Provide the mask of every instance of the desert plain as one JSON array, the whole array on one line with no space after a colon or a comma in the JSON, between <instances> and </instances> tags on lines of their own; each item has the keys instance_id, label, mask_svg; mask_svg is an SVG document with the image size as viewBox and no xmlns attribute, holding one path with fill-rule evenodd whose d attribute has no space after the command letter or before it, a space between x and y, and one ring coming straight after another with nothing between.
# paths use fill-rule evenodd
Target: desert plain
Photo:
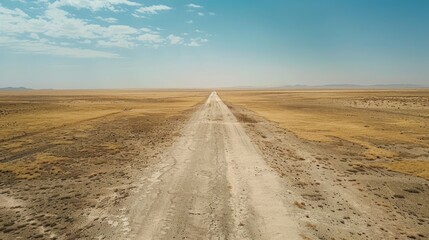
<instances>
[{"instance_id":1,"label":"desert plain","mask_svg":"<svg viewBox=\"0 0 429 240\"><path fill-rule=\"evenodd\" d=\"M0 190L0 224L1 230L0 239L92 239L88 232L98 223L104 221L102 217L92 217L91 212L109 208L128 195L133 186L133 180L169 145L180 132L181 127L192 112L207 96L208 92L162 91L72 91L40 91L4 92L0 93L0 137Z\"/></svg>"},{"instance_id":2,"label":"desert plain","mask_svg":"<svg viewBox=\"0 0 429 240\"><path fill-rule=\"evenodd\" d=\"M50 90L0 91L0 239L425 239L429 238L429 99L429 89L392 90L305 90L149 90Z\"/></svg>"}]
</instances>

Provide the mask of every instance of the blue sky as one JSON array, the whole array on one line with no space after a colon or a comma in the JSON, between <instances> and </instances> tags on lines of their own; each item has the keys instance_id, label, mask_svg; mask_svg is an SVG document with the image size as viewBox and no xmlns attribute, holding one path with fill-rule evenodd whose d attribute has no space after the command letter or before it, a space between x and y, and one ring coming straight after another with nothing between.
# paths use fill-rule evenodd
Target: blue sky
<instances>
[{"instance_id":1,"label":"blue sky","mask_svg":"<svg viewBox=\"0 0 429 240\"><path fill-rule=\"evenodd\" d=\"M0 2L0 87L11 86L22 86L34 88L129 88L184 87L275 86L302 84L313 85L336 84L429 84L429 1L421 0L400 1L392 0L292 0L261 1L251 0L200 0L196 1L170 0L13 0Z\"/></svg>"}]
</instances>

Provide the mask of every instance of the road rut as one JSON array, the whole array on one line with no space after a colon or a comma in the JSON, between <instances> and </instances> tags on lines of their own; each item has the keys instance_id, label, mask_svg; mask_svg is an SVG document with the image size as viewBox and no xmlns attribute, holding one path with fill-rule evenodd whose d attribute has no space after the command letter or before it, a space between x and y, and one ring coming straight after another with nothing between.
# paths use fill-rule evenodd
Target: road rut
<instances>
[{"instance_id":1,"label":"road rut","mask_svg":"<svg viewBox=\"0 0 429 240\"><path fill-rule=\"evenodd\" d=\"M168 152L164 153L159 163L147 169L136 191L126 205L120 226L123 238L136 239L299 239L297 224L290 215L289 207L286 203L280 177L265 163L259 151L253 144L236 118L218 96L216 92L212 92L203 106L196 112L187 125L182 136L176 141ZM116 240L119 236L112 235Z\"/></svg>"}]
</instances>

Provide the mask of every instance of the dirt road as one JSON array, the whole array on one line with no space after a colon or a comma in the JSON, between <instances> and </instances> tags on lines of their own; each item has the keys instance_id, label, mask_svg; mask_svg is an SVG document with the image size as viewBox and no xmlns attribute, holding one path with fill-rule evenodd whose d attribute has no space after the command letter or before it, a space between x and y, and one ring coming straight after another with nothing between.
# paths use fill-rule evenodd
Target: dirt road
<instances>
[{"instance_id":1,"label":"dirt road","mask_svg":"<svg viewBox=\"0 0 429 240\"><path fill-rule=\"evenodd\" d=\"M265 163L258 150L252 143L242 127L222 100L213 92L205 103L195 114L188 124L183 135L163 157L159 164L147 169L138 187L120 211L116 218L109 221L114 226L115 232L106 232L98 237L142 239L293 239L299 238L297 225L291 218L281 185L280 177Z\"/></svg>"},{"instance_id":2,"label":"dirt road","mask_svg":"<svg viewBox=\"0 0 429 240\"><path fill-rule=\"evenodd\" d=\"M406 149L408 153L399 158L371 160L362 157L363 146L339 138L329 142L313 141L301 137L277 122L267 119L251 109L255 104L251 101L244 103L228 94L242 97L243 92L227 93L223 91L218 94L200 93L173 93L183 97L163 101L172 93L159 93L156 101L146 95L139 96L138 105L129 95L120 93L120 101L103 100L100 96L90 97L78 109L84 109L100 99L111 109L123 109L132 105L134 109L106 118L99 118L42 132L18 138L2 143L0 152L6 157L22 155L19 159L11 160L0 164L0 239L266 239L426 239L429 234L429 185L427 179L412 175L389 171L374 165L376 161L405 162L409 159L427 159L427 149L415 144L405 145L401 141L390 143L378 142L385 147ZM2 103L14 113L7 118L11 126L17 121L42 123L46 119L26 111L33 107ZM54 108L46 112L47 106L32 105L37 113L73 116L74 111ZM77 101L75 95L65 103ZM31 118L21 118L24 113ZM123 102L122 96L130 97Z\"/></svg>"}]
</instances>

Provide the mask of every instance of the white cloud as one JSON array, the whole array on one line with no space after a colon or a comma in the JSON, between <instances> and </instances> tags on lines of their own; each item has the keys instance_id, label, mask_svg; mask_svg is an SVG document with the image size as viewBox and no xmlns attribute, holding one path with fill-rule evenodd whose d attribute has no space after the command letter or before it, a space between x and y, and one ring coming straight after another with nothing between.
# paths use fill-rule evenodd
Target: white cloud
<instances>
[{"instance_id":1,"label":"white cloud","mask_svg":"<svg viewBox=\"0 0 429 240\"><path fill-rule=\"evenodd\" d=\"M192 24L193 22L193 20L190 20L185 23Z\"/></svg>"},{"instance_id":2,"label":"white cloud","mask_svg":"<svg viewBox=\"0 0 429 240\"><path fill-rule=\"evenodd\" d=\"M96 11L104 8L113 10L115 6L122 4L141 7L135 10L135 14L156 14L161 11L167 11L173 9L168 6L162 5L143 6L138 3L128 0L92 0L37 0L41 11L40 15L32 16L18 8L11 9L0 5L0 47L4 47L21 52L41 53L71 57L105 57L109 58L118 57L116 53L95 50L99 48L124 48L131 49L141 45L148 47L156 48L162 45L177 45L200 46L204 41L198 38L190 39L184 34L180 36L167 33L167 29L163 30L154 26L150 27L136 28L131 26L118 24L118 18L96 16L85 19L77 17L61 6L69 6L79 8L84 8ZM100 25L98 20L106 22ZM95 49L84 49L90 47Z\"/></svg>"},{"instance_id":3,"label":"white cloud","mask_svg":"<svg viewBox=\"0 0 429 240\"><path fill-rule=\"evenodd\" d=\"M202 38L191 38L189 43L185 44L188 46L193 47L198 47L202 45L202 43L204 43L208 42L208 39Z\"/></svg>"},{"instance_id":4,"label":"white cloud","mask_svg":"<svg viewBox=\"0 0 429 240\"><path fill-rule=\"evenodd\" d=\"M174 34L171 34L166 38L171 42L169 43L173 45L182 44L184 39L182 37L173 35Z\"/></svg>"},{"instance_id":5,"label":"white cloud","mask_svg":"<svg viewBox=\"0 0 429 240\"><path fill-rule=\"evenodd\" d=\"M151 5L153 6L141 7L138 10L137 8L137 12L145 14L158 14L158 12L163 11L171 10L172 8L168 6L164 5Z\"/></svg>"},{"instance_id":6,"label":"white cloud","mask_svg":"<svg viewBox=\"0 0 429 240\"><path fill-rule=\"evenodd\" d=\"M105 47L111 47L126 48L130 49L136 46L137 46L137 44L133 42L120 38L116 38L118 39L104 40L100 40L96 43L100 46Z\"/></svg>"},{"instance_id":7,"label":"white cloud","mask_svg":"<svg viewBox=\"0 0 429 240\"><path fill-rule=\"evenodd\" d=\"M1 45L7 45L7 47L19 50L26 50L30 52L40 52L35 48L39 47L53 55L57 54L70 57L76 57L81 55L86 57L91 54L101 58L103 56L110 57L114 56L106 53L94 50L92 52L88 49L83 50L79 48L64 48L62 39L78 39L85 40L96 39L99 46L108 47L115 47L130 48L136 46L131 39L141 31L126 25L112 25L105 27L95 24L90 24L84 20L71 17L69 13L61 9L49 7L45 11L43 16L36 18L32 18L19 9L12 10L0 6L0 34L7 36L10 41L18 45L14 46L6 43L4 37ZM55 41L47 41L46 37L52 38L60 40L59 47ZM28 41L22 38L23 34L34 40ZM76 50L77 54L73 56L70 49Z\"/></svg>"},{"instance_id":8,"label":"white cloud","mask_svg":"<svg viewBox=\"0 0 429 240\"><path fill-rule=\"evenodd\" d=\"M43 41L20 40L15 38L7 37L0 37L0 45L6 46L17 51L28 52L39 54L52 55L69 57L74 58L118 58L119 56L113 53L87 49L68 47L59 46L55 46L48 44Z\"/></svg>"},{"instance_id":9,"label":"white cloud","mask_svg":"<svg viewBox=\"0 0 429 240\"><path fill-rule=\"evenodd\" d=\"M196 41L195 41L192 41L186 45L192 47L198 47L202 45L198 42Z\"/></svg>"},{"instance_id":10,"label":"white cloud","mask_svg":"<svg viewBox=\"0 0 429 240\"><path fill-rule=\"evenodd\" d=\"M90 39L99 38L101 34L101 32L105 31L105 27L99 25L87 23L85 20L80 19L71 17L68 12L60 9L54 8L49 8L45 11L45 15L43 19L35 19L33 26L40 30L45 35L50 37L61 38L69 38L73 39L84 38Z\"/></svg>"},{"instance_id":11,"label":"white cloud","mask_svg":"<svg viewBox=\"0 0 429 240\"><path fill-rule=\"evenodd\" d=\"M132 13L131 15L137 18L144 18L144 17L136 13Z\"/></svg>"},{"instance_id":12,"label":"white cloud","mask_svg":"<svg viewBox=\"0 0 429 240\"><path fill-rule=\"evenodd\" d=\"M86 39L109 38L120 35L127 37L131 35L139 33L138 29L125 25L111 25L106 27L95 24L91 24L81 19L71 17L69 13L61 9L55 8L49 8L45 11L44 16L37 18L31 18L19 9L11 10L0 7L0 33L9 35L12 34L32 34L30 33L42 34L48 37L58 38L79 39Z\"/></svg>"},{"instance_id":13,"label":"white cloud","mask_svg":"<svg viewBox=\"0 0 429 240\"><path fill-rule=\"evenodd\" d=\"M39 39L41 38L37 35L39 34L33 33L31 33L30 36L30 38L35 39Z\"/></svg>"},{"instance_id":14,"label":"white cloud","mask_svg":"<svg viewBox=\"0 0 429 240\"><path fill-rule=\"evenodd\" d=\"M97 19L108 23L112 23L112 24L117 22L118 20L115 18L111 17L105 18L99 16L95 18Z\"/></svg>"},{"instance_id":15,"label":"white cloud","mask_svg":"<svg viewBox=\"0 0 429 240\"><path fill-rule=\"evenodd\" d=\"M191 3L187 5L187 7L192 8L202 8L202 6L200 5L195 4Z\"/></svg>"},{"instance_id":16,"label":"white cloud","mask_svg":"<svg viewBox=\"0 0 429 240\"><path fill-rule=\"evenodd\" d=\"M22 17L25 18L30 17L27 14L20 9L19 8L11 9L5 8L0 5L0 13L3 17L3 15L8 16Z\"/></svg>"},{"instance_id":17,"label":"white cloud","mask_svg":"<svg viewBox=\"0 0 429 240\"><path fill-rule=\"evenodd\" d=\"M115 37L132 35L140 33L139 32L139 30L135 28L131 27L127 25L111 25L106 28L102 28L102 32L101 30L100 33L103 37L108 38Z\"/></svg>"},{"instance_id":18,"label":"white cloud","mask_svg":"<svg viewBox=\"0 0 429 240\"><path fill-rule=\"evenodd\" d=\"M140 30L143 32L151 32L153 31L149 28L141 28Z\"/></svg>"},{"instance_id":19,"label":"white cloud","mask_svg":"<svg viewBox=\"0 0 429 240\"><path fill-rule=\"evenodd\" d=\"M100 10L104 8L114 11L116 10L115 6L117 5L138 6L142 6L140 5L142 4L127 0L57 0L51 4L51 7L57 8L58 7L69 6L74 7L78 9L83 9L81 8L89 9L92 11L96 11Z\"/></svg>"},{"instance_id":20,"label":"white cloud","mask_svg":"<svg viewBox=\"0 0 429 240\"><path fill-rule=\"evenodd\" d=\"M200 16L204 16L205 14L201 12L196 13Z\"/></svg>"},{"instance_id":21,"label":"white cloud","mask_svg":"<svg viewBox=\"0 0 429 240\"><path fill-rule=\"evenodd\" d=\"M165 40L158 34L148 33L141 35L137 37L137 40L147 43L161 43Z\"/></svg>"}]
</instances>

